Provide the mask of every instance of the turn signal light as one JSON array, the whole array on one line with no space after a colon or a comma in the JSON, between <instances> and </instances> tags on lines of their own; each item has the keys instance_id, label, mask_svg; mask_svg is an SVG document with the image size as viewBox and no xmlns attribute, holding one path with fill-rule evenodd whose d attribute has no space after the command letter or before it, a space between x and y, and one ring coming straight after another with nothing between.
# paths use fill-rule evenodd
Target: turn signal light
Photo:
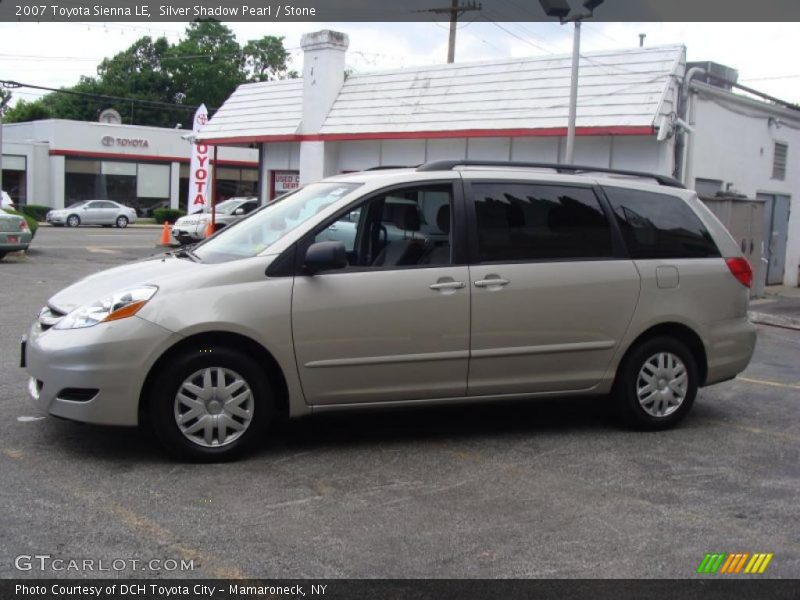
<instances>
[{"instance_id":1,"label":"turn signal light","mask_svg":"<svg viewBox=\"0 0 800 600\"><path fill-rule=\"evenodd\" d=\"M744 257L736 257L734 258L726 258L725 261L732 275L743 285L748 288L750 288L752 284L753 274L749 263Z\"/></svg>"}]
</instances>

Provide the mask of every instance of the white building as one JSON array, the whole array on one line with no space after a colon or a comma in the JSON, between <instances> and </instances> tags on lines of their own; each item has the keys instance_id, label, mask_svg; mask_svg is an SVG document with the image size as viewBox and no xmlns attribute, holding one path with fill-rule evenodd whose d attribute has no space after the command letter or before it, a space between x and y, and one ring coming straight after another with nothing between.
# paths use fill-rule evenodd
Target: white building
<instances>
[{"instance_id":1,"label":"white building","mask_svg":"<svg viewBox=\"0 0 800 600\"><path fill-rule=\"evenodd\" d=\"M328 30L303 36L304 64L302 79L240 85L202 130L199 138L213 145L258 147L261 197L273 197L298 181L308 182L336 173L389 165L414 165L438 159L464 159L563 162L569 97L570 56L553 56L464 63L345 76L346 35ZM800 111L763 100L756 100L693 78L687 102L680 102L687 66L684 46L665 46L586 54L581 58L575 163L675 175L707 195L722 189L762 198L776 206L769 224L777 233L771 245L780 265L778 279L797 286L800 249L800 172L793 154L800 145ZM782 207L794 203L790 222ZM685 134L680 122L688 122L694 133Z\"/></svg>"},{"instance_id":2,"label":"white building","mask_svg":"<svg viewBox=\"0 0 800 600\"><path fill-rule=\"evenodd\" d=\"M161 206L187 209L190 143L182 138L186 130L62 120L43 120L3 125L3 187L18 204L36 204L60 208L74 201L97 198L112 199L143 210ZM258 171L257 152L251 148L219 148L217 176L218 198L222 199L236 195L250 195L256 192Z\"/></svg>"}]
</instances>

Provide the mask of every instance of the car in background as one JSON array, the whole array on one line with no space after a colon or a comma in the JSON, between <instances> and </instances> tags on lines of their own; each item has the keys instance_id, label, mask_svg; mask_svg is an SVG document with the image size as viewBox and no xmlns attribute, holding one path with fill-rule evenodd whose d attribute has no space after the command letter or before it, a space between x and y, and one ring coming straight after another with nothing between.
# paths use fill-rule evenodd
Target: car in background
<instances>
[{"instance_id":1,"label":"car in background","mask_svg":"<svg viewBox=\"0 0 800 600\"><path fill-rule=\"evenodd\" d=\"M0 191L0 209L14 209L16 208L10 196L7 192L3 190L4 191Z\"/></svg>"},{"instance_id":2,"label":"car in background","mask_svg":"<svg viewBox=\"0 0 800 600\"><path fill-rule=\"evenodd\" d=\"M0 209L0 260L2 260L8 252L26 250L34 237L24 217L8 213L4 210Z\"/></svg>"},{"instance_id":3,"label":"car in background","mask_svg":"<svg viewBox=\"0 0 800 600\"><path fill-rule=\"evenodd\" d=\"M239 197L228 199L216 205L215 216L215 231L222 229L254 211L260 206L257 197ZM197 242L205 238L205 234L208 224L211 220L211 213L197 213L179 218L171 228L172 235L180 244L189 244Z\"/></svg>"},{"instance_id":4,"label":"car in background","mask_svg":"<svg viewBox=\"0 0 800 600\"><path fill-rule=\"evenodd\" d=\"M114 226L120 228L124 228L131 224L136 222L137 216L135 209L131 208L110 200L88 200L75 203L66 208L54 210L47 213L46 221L56 226L77 227L81 225L97 225Z\"/></svg>"}]
</instances>

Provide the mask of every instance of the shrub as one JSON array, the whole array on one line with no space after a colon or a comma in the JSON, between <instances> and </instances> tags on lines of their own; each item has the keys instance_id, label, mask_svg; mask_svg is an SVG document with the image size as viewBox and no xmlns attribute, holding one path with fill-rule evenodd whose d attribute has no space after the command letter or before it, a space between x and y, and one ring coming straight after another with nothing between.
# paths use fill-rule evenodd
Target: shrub
<instances>
[{"instance_id":1,"label":"shrub","mask_svg":"<svg viewBox=\"0 0 800 600\"><path fill-rule=\"evenodd\" d=\"M162 224L166 221L173 223L179 218L186 215L186 212L182 210L169 208L160 208L153 211L153 216L157 224Z\"/></svg>"},{"instance_id":2,"label":"shrub","mask_svg":"<svg viewBox=\"0 0 800 600\"><path fill-rule=\"evenodd\" d=\"M26 221L30 229L32 234L35 236L37 230L39 225L36 219L26 214L19 211L8 209L4 209L6 213L15 215L23 217Z\"/></svg>"},{"instance_id":3,"label":"shrub","mask_svg":"<svg viewBox=\"0 0 800 600\"><path fill-rule=\"evenodd\" d=\"M48 212L53 209L52 207L40 205L23 205L20 210L25 214L33 218L39 222L44 222Z\"/></svg>"}]
</instances>

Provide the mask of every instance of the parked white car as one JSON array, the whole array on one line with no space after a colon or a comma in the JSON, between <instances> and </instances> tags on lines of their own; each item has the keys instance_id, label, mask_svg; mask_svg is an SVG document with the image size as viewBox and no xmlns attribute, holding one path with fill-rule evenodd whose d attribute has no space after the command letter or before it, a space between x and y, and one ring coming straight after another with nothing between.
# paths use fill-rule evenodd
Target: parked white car
<instances>
[{"instance_id":1,"label":"parked white car","mask_svg":"<svg viewBox=\"0 0 800 600\"><path fill-rule=\"evenodd\" d=\"M15 206L10 196L5 190L0 192L0 209L15 209Z\"/></svg>"},{"instance_id":2,"label":"parked white car","mask_svg":"<svg viewBox=\"0 0 800 600\"><path fill-rule=\"evenodd\" d=\"M131 224L136 222L137 216L135 209L131 208L110 200L87 200L73 204L66 208L54 210L47 213L46 221L56 226L62 226L77 227L81 225L100 225L115 226L119 228L124 228Z\"/></svg>"},{"instance_id":3,"label":"parked white car","mask_svg":"<svg viewBox=\"0 0 800 600\"><path fill-rule=\"evenodd\" d=\"M259 207L258 199L254 197L238 197L228 199L216 205L215 224L215 231L233 223L255 210ZM198 213L178 218L171 230L172 236L179 242L183 244L195 243L205 238L206 229L211 218L211 213Z\"/></svg>"}]
</instances>

